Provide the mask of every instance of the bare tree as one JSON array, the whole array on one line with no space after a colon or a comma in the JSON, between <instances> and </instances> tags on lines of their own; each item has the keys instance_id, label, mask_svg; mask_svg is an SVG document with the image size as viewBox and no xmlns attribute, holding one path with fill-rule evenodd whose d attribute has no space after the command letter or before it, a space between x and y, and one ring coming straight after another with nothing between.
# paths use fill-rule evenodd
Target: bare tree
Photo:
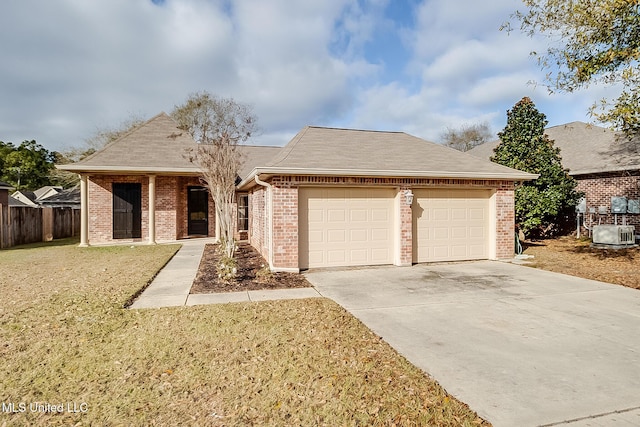
<instances>
[{"instance_id":1,"label":"bare tree","mask_svg":"<svg viewBox=\"0 0 640 427\"><path fill-rule=\"evenodd\" d=\"M447 130L442 134L441 139L444 145L464 152L469 150L490 140L493 136L487 122L468 125L464 125L459 129L447 128Z\"/></svg>"},{"instance_id":2,"label":"bare tree","mask_svg":"<svg viewBox=\"0 0 640 427\"><path fill-rule=\"evenodd\" d=\"M188 159L199 167L215 204L215 210L220 232L220 242L223 253L228 259L232 259L236 247L234 237L235 228L234 219L234 209L236 181L242 161L241 156L237 148L238 144L246 141L256 131L256 118L248 105L241 104L230 98L221 98L205 92L191 94L184 103L173 110L172 116L178 123L180 128L188 132L198 143L197 147L187 153Z\"/></svg>"}]
</instances>

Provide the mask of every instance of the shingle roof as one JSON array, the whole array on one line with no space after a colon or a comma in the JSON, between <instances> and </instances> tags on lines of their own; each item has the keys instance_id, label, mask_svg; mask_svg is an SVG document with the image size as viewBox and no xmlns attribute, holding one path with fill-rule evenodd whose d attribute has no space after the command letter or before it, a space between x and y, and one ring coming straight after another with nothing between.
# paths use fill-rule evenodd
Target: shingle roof
<instances>
[{"instance_id":1,"label":"shingle roof","mask_svg":"<svg viewBox=\"0 0 640 427\"><path fill-rule=\"evenodd\" d=\"M14 188L9 184L5 182L0 181L0 189L13 190Z\"/></svg>"},{"instance_id":2,"label":"shingle roof","mask_svg":"<svg viewBox=\"0 0 640 427\"><path fill-rule=\"evenodd\" d=\"M39 201L41 205L45 206L52 205L61 205L76 204L80 204L80 199L81 197L79 188L72 188L63 190L56 194L46 198Z\"/></svg>"},{"instance_id":3,"label":"shingle roof","mask_svg":"<svg viewBox=\"0 0 640 427\"><path fill-rule=\"evenodd\" d=\"M479 162L476 157L400 132L388 132L327 128L308 126L302 129L285 147L239 146L243 154L244 164L239 174L243 178L252 179L252 173L256 168L283 173L323 175L417 176L502 179L515 180L532 179L536 176L488 162ZM189 149L197 147L197 143L186 132L179 129L176 122L165 113L161 113L84 160L70 165L60 165L60 169L91 173L170 173L186 175L199 175L198 168L184 156Z\"/></svg>"},{"instance_id":4,"label":"shingle roof","mask_svg":"<svg viewBox=\"0 0 640 427\"><path fill-rule=\"evenodd\" d=\"M9 196L8 204L9 206L24 207L34 207L31 205L29 205L11 196Z\"/></svg>"},{"instance_id":5,"label":"shingle roof","mask_svg":"<svg viewBox=\"0 0 640 427\"><path fill-rule=\"evenodd\" d=\"M300 131L273 159L270 163L258 168L252 175L263 173L277 173L329 175L392 176L420 176L437 177L521 180L532 179L536 176L489 162L480 161L472 156L401 132L389 132L330 128L307 126ZM247 183L253 176L248 176L242 186Z\"/></svg>"},{"instance_id":6,"label":"shingle roof","mask_svg":"<svg viewBox=\"0 0 640 427\"><path fill-rule=\"evenodd\" d=\"M186 156L188 150L198 146L188 133L178 128L177 122L163 112L146 122L87 158L73 164L59 165L59 169L82 172L159 173L171 173L189 175L198 175L199 171L196 165L190 162ZM250 146L239 146L244 162L240 175L247 173L259 163L265 164L282 147Z\"/></svg>"},{"instance_id":7,"label":"shingle roof","mask_svg":"<svg viewBox=\"0 0 640 427\"><path fill-rule=\"evenodd\" d=\"M640 144L637 140L630 141L621 134L604 128L578 121L548 128L544 132L553 141L555 146L560 148L563 166L570 170L570 175L579 175L606 172L611 172L640 169ZM488 159L493 155L493 151L501 141L497 140L480 145L469 151L470 154L483 159Z\"/></svg>"}]
</instances>

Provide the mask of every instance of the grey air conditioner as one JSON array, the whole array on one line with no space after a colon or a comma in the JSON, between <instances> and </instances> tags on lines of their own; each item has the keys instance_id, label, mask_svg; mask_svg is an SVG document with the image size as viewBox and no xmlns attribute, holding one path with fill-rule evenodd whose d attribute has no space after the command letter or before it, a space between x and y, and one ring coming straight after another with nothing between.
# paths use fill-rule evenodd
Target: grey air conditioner
<instances>
[{"instance_id":1,"label":"grey air conditioner","mask_svg":"<svg viewBox=\"0 0 640 427\"><path fill-rule=\"evenodd\" d=\"M597 225L593 227L593 243L596 244L622 245L635 244L634 226L626 225Z\"/></svg>"}]
</instances>

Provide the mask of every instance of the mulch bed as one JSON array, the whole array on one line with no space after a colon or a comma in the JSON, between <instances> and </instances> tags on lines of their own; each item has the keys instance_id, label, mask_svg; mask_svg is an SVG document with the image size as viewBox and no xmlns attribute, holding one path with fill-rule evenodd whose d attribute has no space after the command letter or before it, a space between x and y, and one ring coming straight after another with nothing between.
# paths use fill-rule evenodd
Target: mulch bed
<instances>
[{"instance_id":1,"label":"mulch bed","mask_svg":"<svg viewBox=\"0 0 640 427\"><path fill-rule=\"evenodd\" d=\"M216 268L219 258L217 251L217 245L206 244L199 268L191 289L192 294L231 292L255 290L295 288L311 287L311 285L302 274L281 272L266 274L259 274L258 271L266 272L264 266L268 265L264 258L251 246L246 243L240 243L235 255L237 263L237 276L233 282L227 283L219 279Z\"/></svg>"}]
</instances>

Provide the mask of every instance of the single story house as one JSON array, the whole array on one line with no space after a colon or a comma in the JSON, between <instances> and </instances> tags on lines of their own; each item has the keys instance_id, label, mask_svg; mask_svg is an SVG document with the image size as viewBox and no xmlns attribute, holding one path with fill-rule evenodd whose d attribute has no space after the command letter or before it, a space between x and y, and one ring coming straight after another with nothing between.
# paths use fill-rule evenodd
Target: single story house
<instances>
[{"instance_id":1,"label":"single story house","mask_svg":"<svg viewBox=\"0 0 640 427\"><path fill-rule=\"evenodd\" d=\"M294 271L319 267L392 264L401 266L419 262L509 258L514 254L514 187L516 182L533 179L538 176L492 163L404 133L325 128L309 126L302 129L285 147L239 146L244 158L236 193L239 237L247 239L267 260L273 271ZM216 236L214 209L196 166L187 160L185 152L197 145L167 114L161 113L83 161L58 167L80 174L82 212L81 245L141 241L152 243L198 236Z\"/></svg>"},{"instance_id":2,"label":"single story house","mask_svg":"<svg viewBox=\"0 0 640 427\"><path fill-rule=\"evenodd\" d=\"M39 205L42 207L60 207L76 209L80 209L80 191L79 187L75 187L68 189L62 189L58 192L38 200Z\"/></svg>"},{"instance_id":3,"label":"single story house","mask_svg":"<svg viewBox=\"0 0 640 427\"><path fill-rule=\"evenodd\" d=\"M640 140L630 140L620 133L601 127L577 121L562 125L546 128L545 133L560 150L563 165L577 182L577 190L585 194L587 214L594 223L612 224L617 220L620 225L623 219L619 214L617 219L611 208L612 197L625 197L629 200L640 200ZM473 148L468 154L487 160L494 154L494 150L501 141L497 140ZM628 213L624 218L629 225L640 226L640 214Z\"/></svg>"}]
</instances>

